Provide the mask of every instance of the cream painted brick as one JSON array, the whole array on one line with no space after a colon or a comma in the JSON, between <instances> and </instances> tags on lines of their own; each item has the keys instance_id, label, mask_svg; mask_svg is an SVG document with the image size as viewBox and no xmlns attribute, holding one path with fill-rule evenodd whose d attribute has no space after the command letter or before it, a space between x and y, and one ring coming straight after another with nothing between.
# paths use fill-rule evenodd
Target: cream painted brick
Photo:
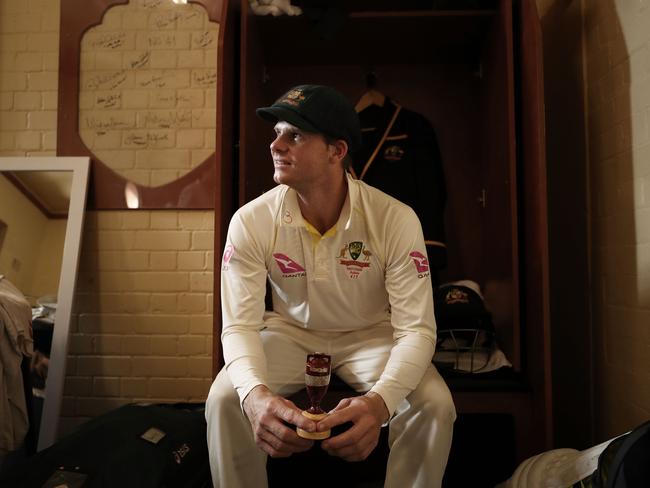
<instances>
[{"instance_id":1,"label":"cream painted brick","mask_svg":"<svg viewBox=\"0 0 650 488\"><path fill-rule=\"evenodd\" d=\"M96 398L91 397L87 398L76 398L76 409L77 415L92 417L92 418L97 417L121 407L131 402L127 399L109 398Z\"/></svg>"},{"instance_id":2,"label":"cream painted brick","mask_svg":"<svg viewBox=\"0 0 650 488\"><path fill-rule=\"evenodd\" d=\"M196 69L192 71L192 87L195 88L211 89L215 89L217 80L217 74L215 69Z\"/></svg>"},{"instance_id":3,"label":"cream painted brick","mask_svg":"<svg viewBox=\"0 0 650 488\"><path fill-rule=\"evenodd\" d=\"M189 232L169 231L137 231L133 248L136 249L163 250L188 250L190 247L190 240L191 236Z\"/></svg>"},{"instance_id":4,"label":"cream painted brick","mask_svg":"<svg viewBox=\"0 0 650 488\"><path fill-rule=\"evenodd\" d=\"M185 358L169 357L152 357L148 358L134 358L133 363L134 371L141 371L146 372L152 376L165 377L183 377L187 376L188 370L188 360Z\"/></svg>"},{"instance_id":5,"label":"cream painted brick","mask_svg":"<svg viewBox=\"0 0 650 488\"><path fill-rule=\"evenodd\" d=\"M71 423L78 427L79 423L71 422L71 419L65 417L68 416L76 415L76 408L74 400L76 400L73 397L63 396L61 406L61 416L59 420L58 432L60 436L61 434L68 432L72 432L73 430L70 426ZM75 420L78 418L80 417L76 417Z\"/></svg>"},{"instance_id":6,"label":"cream painted brick","mask_svg":"<svg viewBox=\"0 0 650 488\"><path fill-rule=\"evenodd\" d=\"M98 302L97 306L99 312L108 313L141 313L148 312L150 307L150 295L147 293L130 293L126 294L117 292L119 293L101 293L98 297Z\"/></svg>"},{"instance_id":7,"label":"cream painted brick","mask_svg":"<svg viewBox=\"0 0 650 488\"><path fill-rule=\"evenodd\" d=\"M122 90L122 104L124 108L134 109L141 108L147 108L149 104L148 97L148 90Z\"/></svg>"},{"instance_id":8,"label":"cream painted brick","mask_svg":"<svg viewBox=\"0 0 650 488\"><path fill-rule=\"evenodd\" d=\"M95 55L95 69L100 70L119 70L123 68L123 53L118 51L117 52L111 51L98 51Z\"/></svg>"},{"instance_id":9,"label":"cream painted brick","mask_svg":"<svg viewBox=\"0 0 650 488\"><path fill-rule=\"evenodd\" d=\"M191 127L192 119L192 114L191 110L150 110L148 111L138 113L138 127L142 128L157 129L166 129L189 128Z\"/></svg>"},{"instance_id":10,"label":"cream painted brick","mask_svg":"<svg viewBox=\"0 0 650 488\"><path fill-rule=\"evenodd\" d=\"M178 294L175 293L171 294L151 294L151 311L155 313L177 313L177 300Z\"/></svg>"},{"instance_id":11,"label":"cream painted brick","mask_svg":"<svg viewBox=\"0 0 650 488\"><path fill-rule=\"evenodd\" d=\"M122 136L120 131L102 131L95 134L91 132L80 131L81 138L87 146L91 147L92 149L105 150L109 150L116 147L120 147ZM86 134L90 133L90 139Z\"/></svg>"},{"instance_id":12,"label":"cream painted brick","mask_svg":"<svg viewBox=\"0 0 650 488\"><path fill-rule=\"evenodd\" d=\"M215 130L207 129L205 131L205 148L210 150L211 154L216 148L216 141L217 135Z\"/></svg>"},{"instance_id":13,"label":"cream painted brick","mask_svg":"<svg viewBox=\"0 0 650 488\"><path fill-rule=\"evenodd\" d=\"M87 396L91 394L92 388L92 379L89 377L75 377L67 376L65 379L64 391L64 395L71 396Z\"/></svg>"},{"instance_id":14,"label":"cream painted brick","mask_svg":"<svg viewBox=\"0 0 650 488\"><path fill-rule=\"evenodd\" d=\"M200 68L204 67L204 56L202 51L194 50L190 50L186 51L179 51L178 62L178 68Z\"/></svg>"},{"instance_id":15,"label":"cream painted brick","mask_svg":"<svg viewBox=\"0 0 650 488\"><path fill-rule=\"evenodd\" d=\"M157 212L151 212L151 220L150 229L163 229L167 230L172 229L178 229L178 212L159 211Z\"/></svg>"},{"instance_id":16,"label":"cream painted brick","mask_svg":"<svg viewBox=\"0 0 650 488\"><path fill-rule=\"evenodd\" d=\"M204 51L204 67L208 68L212 68L216 70L218 65L218 53L216 49L213 49Z\"/></svg>"},{"instance_id":17,"label":"cream painted brick","mask_svg":"<svg viewBox=\"0 0 650 488\"><path fill-rule=\"evenodd\" d=\"M57 154L53 151L39 151L33 150L31 151L26 151L23 155L23 156L28 157L53 157Z\"/></svg>"},{"instance_id":18,"label":"cream painted brick","mask_svg":"<svg viewBox=\"0 0 650 488\"><path fill-rule=\"evenodd\" d=\"M95 353L102 355L122 355L121 337L116 335L102 335L97 337L94 343L95 347Z\"/></svg>"},{"instance_id":19,"label":"cream painted brick","mask_svg":"<svg viewBox=\"0 0 650 488\"><path fill-rule=\"evenodd\" d=\"M3 33L0 36L0 52L16 52L23 51L27 50L27 34L21 33L11 34L7 34Z\"/></svg>"},{"instance_id":20,"label":"cream painted brick","mask_svg":"<svg viewBox=\"0 0 650 488\"><path fill-rule=\"evenodd\" d=\"M5 91L14 91L25 90L27 87L27 76L25 73L17 72L11 72L7 73L0 73L0 90Z\"/></svg>"},{"instance_id":21,"label":"cream painted brick","mask_svg":"<svg viewBox=\"0 0 650 488\"><path fill-rule=\"evenodd\" d=\"M94 337L90 335L80 334L71 334L69 338L69 348L70 354L79 355L83 355L92 354L93 351Z\"/></svg>"},{"instance_id":22,"label":"cream painted brick","mask_svg":"<svg viewBox=\"0 0 650 488\"><path fill-rule=\"evenodd\" d=\"M133 290L144 292L149 291L153 293L158 292L188 291L189 287L189 278L186 273L176 273L161 271L144 273L132 273L131 279Z\"/></svg>"},{"instance_id":23,"label":"cream painted brick","mask_svg":"<svg viewBox=\"0 0 650 488\"><path fill-rule=\"evenodd\" d=\"M193 231L192 234L191 250L212 250L214 247L214 231Z\"/></svg>"},{"instance_id":24,"label":"cream painted brick","mask_svg":"<svg viewBox=\"0 0 650 488\"><path fill-rule=\"evenodd\" d=\"M636 242L639 244L645 244L650 243L650 208L642 208L636 210L635 214L636 230Z\"/></svg>"},{"instance_id":25,"label":"cream painted brick","mask_svg":"<svg viewBox=\"0 0 650 488\"><path fill-rule=\"evenodd\" d=\"M126 30L143 30L147 28L147 24L148 12L139 12L129 9L128 13L122 17L122 28Z\"/></svg>"},{"instance_id":26,"label":"cream painted brick","mask_svg":"<svg viewBox=\"0 0 650 488\"><path fill-rule=\"evenodd\" d=\"M196 149L191 151L191 167L194 168L201 164L205 161L209 159L214 161L214 150L208 149ZM211 137L215 137L215 133L213 132Z\"/></svg>"},{"instance_id":27,"label":"cream painted brick","mask_svg":"<svg viewBox=\"0 0 650 488\"><path fill-rule=\"evenodd\" d=\"M189 398L204 397L206 393L203 382L203 380L191 378L176 379L152 378L149 385L149 392L153 397L162 398Z\"/></svg>"},{"instance_id":28,"label":"cream painted brick","mask_svg":"<svg viewBox=\"0 0 650 488\"><path fill-rule=\"evenodd\" d=\"M16 134L16 138L15 142L16 146L16 149L25 150L36 150L41 148L41 132L36 132L29 131L25 132L20 132Z\"/></svg>"},{"instance_id":29,"label":"cream painted brick","mask_svg":"<svg viewBox=\"0 0 650 488\"><path fill-rule=\"evenodd\" d=\"M214 270L214 261L215 255L214 251L208 251L206 254L206 268L209 270Z\"/></svg>"},{"instance_id":30,"label":"cream painted brick","mask_svg":"<svg viewBox=\"0 0 650 488\"><path fill-rule=\"evenodd\" d=\"M31 52L48 53L58 52L59 44L59 36L55 33L30 33L27 37L27 50Z\"/></svg>"},{"instance_id":31,"label":"cream painted brick","mask_svg":"<svg viewBox=\"0 0 650 488\"><path fill-rule=\"evenodd\" d=\"M73 376L77 374L78 364L78 358L72 355L69 355L66 361L66 374L70 376Z\"/></svg>"},{"instance_id":32,"label":"cream painted brick","mask_svg":"<svg viewBox=\"0 0 650 488\"><path fill-rule=\"evenodd\" d=\"M92 109L95 107L95 94L92 92L84 91L79 94L79 109L84 111Z\"/></svg>"},{"instance_id":33,"label":"cream painted brick","mask_svg":"<svg viewBox=\"0 0 650 488\"><path fill-rule=\"evenodd\" d=\"M185 172L181 172L172 170L158 170L151 174L151 179L150 184L155 187L163 185L174 181L180 177Z\"/></svg>"},{"instance_id":34,"label":"cream painted brick","mask_svg":"<svg viewBox=\"0 0 650 488\"><path fill-rule=\"evenodd\" d=\"M193 48L206 51L216 49L218 41L218 29L214 29L214 25L215 24L211 23L211 28L198 32L192 32L192 46Z\"/></svg>"},{"instance_id":35,"label":"cream painted brick","mask_svg":"<svg viewBox=\"0 0 650 488\"><path fill-rule=\"evenodd\" d=\"M179 108L204 108L204 90L200 89L185 89L183 90L178 90L177 103ZM206 100L206 106L209 106L209 101ZM206 96L212 91L206 91Z\"/></svg>"},{"instance_id":36,"label":"cream painted brick","mask_svg":"<svg viewBox=\"0 0 650 488\"><path fill-rule=\"evenodd\" d=\"M40 71L43 67L43 56L41 53L33 52L20 52L16 54L15 63L15 67L16 71L21 71L25 72L30 71Z\"/></svg>"},{"instance_id":37,"label":"cream painted brick","mask_svg":"<svg viewBox=\"0 0 650 488\"><path fill-rule=\"evenodd\" d=\"M146 397L148 389L147 382L149 381L145 378L121 378L121 395L128 397Z\"/></svg>"},{"instance_id":38,"label":"cream painted brick","mask_svg":"<svg viewBox=\"0 0 650 488\"><path fill-rule=\"evenodd\" d=\"M207 13L204 8L197 5L188 5L194 10L179 17L177 21L177 28L180 30L198 30L204 28L208 21Z\"/></svg>"},{"instance_id":39,"label":"cream painted brick","mask_svg":"<svg viewBox=\"0 0 650 488\"><path fill-rule=\"evenodd\" d=\"M173 69L177 68L178 62L177 55L177 51L157 50L151 52L150 63L151 68L156 69Z\"/></svg>"},{"instance_id":40,"label":"cream painted brick","mask_svg":"<svg viewBox=\"0 0 650 488\"><path fill-rule=\"evenodd\" d=\"M213 274L208 272L191 272L190 275L190 290L193 292L213 292Z\"/></svg>"},{"instance_id":41,"label":"cream painted brick","mask_svg":"<svg viewBox=\"0 0 650 488\"><path fill-rule=\"evenodd\" d=\"M175 336L166 336L162 337L150 337L151 349L151 355L156 356L177 356L178 352L177 344L179 339Z\"/></svg>"},{"instance_id":42,"label":"cream painted brick","mask_svg":"<svg viewBox=\"0 0 650 488\"><path fill-rule=\"evenodd\" d=\"M124 170L120 172L122 176L131 181L137 184L145 186L151 186L151 171L131 170Z\"/></svg>"},{"instance_id":43,"label":"cream painted brick","mask_svg":"<svg viewBox=\"0 0 650 488\"><path fill-rule=\"evenodd\" d=\"M214 318L210 315L192 315L190 318L190 328L188 332L191 334L212 334L213 322Z\"/></svg>"},{"instance_id":44,"label":"cream painted brick","mask_svg":"<svg viewBox=\"0 0 650 488\"><path fill-rule=\"evenodd\" d=\"M127 229L145 229L149 228L150 222L150 212L146 211L130 211L123 214L122 223L122 228Z\"/></svg>"},{"instance_id":45,"label":"cream painted brick","mask_svg":"<svg viewBox=\"0 0 650 488\"><path fill-rule=\"evenodd\" d=\"M173 84L172 87L179 89L190 88L191 84L190 83L191 78L191 74L189 70L175 70L171 72L168 71L164 74L171 79Z\"/></svg>"},{"instance_id":46,"label":"cream painted brick","mask_svg":"<svg viewBox=\"0 0 650 488\"><path fill-rule=\"evenodd\" d=\"M40 130L51 130L56 129L57 125L57 113L54 111L42 111L40 112L32 112L28 113L28 127L31 129Z\"/></svg>"},{"instance_id":47,"label":"cream painted brick","mask_svg":"<svg viewBox=\"0 0 650 488\"><path fill-rule=\"evenodd\" d=\"M127 357L115 356L90 356L88 357L81 357L77 358L77 366L79 374L95 376L127 376L131 375L132 371L138 371L138 369L132 369L131 359Z\"/></svg>"},{"instance_id":48,"label":"cream painted brick","mask_svg":"<svg viewBox=\"0 0 650 488\"><path fill-rule=\"evenodd\" d=\"M155 32L145 31L137 33L136 45L138 49L149 49L153 50L162 49L187 49L190 45L190 32Z\"/></svg>"},{"instance_id":49,"label":"cream painted brick","mask_svg":"<svg viewBox=\"0 0 650 488\"><path fill-rule=\"evenodd\" d=\"M121 336L121 348L124 355L138 356L149 355L153 353L151 345L152 338L145 336L139 336L132 335L128 336Z\"/></svg>"},{"instance_id":50,"label":"cream painted brick","mask_svg":"<svg viewBox=\"0 0 650 488\"><path fill-rule=\"evenodd\" d=\"M42 141L41 145L44 150L56 150L57 146L57 136L56 132L52 131L47 131L42 134Z\"/></svg>"},{"instance_id":51,"label":"cream painted brick","mask_svg":"<svg viewBox=\"0 0 650 488\"><path fill-rule=\"evenodd\" d=\"M176 105L176 95L175 90L158 90L149 92L149 100L148 107L153 109L174 108Z\"/></svg>"},{"instance_id":52,"label":"cream painted brick","mask_svg":"<svg viewBox=\"0 0 650 488\"><path fill-rule=\"evenodd\" d=\"M135 328L138 334L160 335L179 334L184 334L188 332L189 324L189 318L184 315L143 315L138 317L138 321Z\"/></svg>"},{"instance_id":53,"label":"cream painted brick","mask_svg":"<svg viewBox=\"0 0 650 488\"><path fill-rule=\"evenodd\" d=\"M134 248L135 238L135 231L110 231L100 230L93 236L96 240L93 247L98 250L126 250Z\"/></svg>"},{"instance_id":54,"label":"cream painted brick","mask_svg":"<svg viewBox=\"0 0 650 488\"><path fill-rule=\"evenodd\" d=\"M196 336L192 337L179 337L178 342L178 354L184 356L202 355L206 353L205 344L205 340L203 336Z\"/></svg>"},{"instance_id":55,"label":"cream painted brick","mask_svg":"<svg viewBox=\"0 0 650 488\"><path fill-rule=\"evenodd\" d=\"M135 151L131 150L94 150L93 152L101 161L110 162L110 167L113 169L124 169L133 168L135 164Z\"/></svg>"},{"instance_id":56,"label":"cream painted brick","mask_svg":"<svg viewBox=\"0 0 650 488\"><path fill-rule=\"evenodd\" d=\"M95 213L96 228L102 230L111 230L120 229L122 226L122 222L125 212L100 211Z\"/></svg>"},{"instance_id":57,"label":"cream painted brick","mask_svg":"<svg viewBox=\"0 0 650 488\"><path fill-rule=\"evenodd\" d=\"M117 30L122 28L122 19L125 13L125 9L117 6L107 10L102 18L102 23L98 26L107 31Z\"/></svg>"},{"instance_id":58,"label":"cream painted brick","mask_svg":"<svg viewBox=\"0 0 650 488\"><path fill-rule=\"evenodd\" d=\"M182 313L200 313L206 311L206 298L205 294L201 293L193 293L189 294L185 293L180 293L178 300L178 311Z\"/></svg>"},{"instance_id":59,"label":"cream painted brick","mask_svg":"<svg viewBox=\"0 0 650 488\"><path fill-rule=\"evenodd\" d=\"M60 19L59 11L58 9L54 12L50 12L42 17L41 22L41 32L53 32L59 35Z\"/></svg>"},{"instance_id":60,"label":"cream painted brick","mask_svg":"<svg viewBox=\"0 0 650 488\"><path fill-rule=\"evenodd\" d=\"M136 154L136 167L143 169L159 169L182 168L189 168L191 155L188 150L157 150L141 151Z\"/></svg>"},{"instance_id":61,"label":"cream painted brick","mask_svg":"<svg viewBox=\"0 0 650 488\"><path fill-rule=\"evenodd\" d=\"M176 252L151 252L150 255L149 265L149 269L154 270L174 270L177 268L176 257Z\"/></svg>"},{"instance_id":62,"label":"cream painted brick","mask_svg":"<svg viewBox=\"0 0 650 488\"><path fill-rule=\"evenodd\" d=\"M193 377L211 377L212 373L212 357L189 357L187 360L187 365L189 374Z\"/></svg>"},{"instance_id":63,"label":"cream painted brick","mask_svg":"<svg viewBox=\"0 0 650 488\"><path fill-rule=\"evenodd\" d=\"M0 93L0 110L6 111L11 110L14 106L14 93L10 92L4 92Z\"/></svg>"},{"instance_id":64,"label":"cream painted brick","mask_svg":"<svg viewBox=\"0 0 650 488\"><path fill-rule=\"evenodd\" d=\"M125 334L134 333L136 328L136 318L130 315L110 314L80 314L78 320L80 333L89 334Z\"/></svg>"},{"instance_id":65,"label":"cream painted brick","mask_svg":"<svg viewBox=\"0 0 650 488\"><path fill-rule=\"evenodd\" d=\"M48 53L48 55L44 56L43 61L43 71L48 72L54 72L58 73L59 65L58 53Z\"/></svg>"},{"instance_id":66,"label":"cream painted brick","mask_svg":"<svg viewBox=\"0 0 650 488\"><path fill-rule=\"evenodd\" d=\"M96 313L100 310L98 305L99 299L97 295L93 293L83 293L77 292L75 294L74 309L73 313L81 314ZM81 264L82 268L84 266L83 261Z\"/></svg>"},{"instance_id":67,"label":"cream painted brick","mask_svg":"<svg viewBox=\"0 0 650 488\"><path fill-rule=\"evenodd\" d=\"M0 132L0 150L4 151L10 149L15 149L15 133L11 132ZM0 124L2 120L0 117Z\"/></svg>"},{"instance_id":68,"label":"cream painted brick","mask_svg":"<svg viewBox=\"0 0 650 488\"><path fill-rule=\"evenodd\" d=\"M189 252L178 252L178 270L184 270L193 271L202 270L206 269L206 253L201 251L193 251Z\"/></svg>"},{"instance_id":69,"label":"cream painted brick","mask_svg":"<svg viewBox=\"0 0 650 488\"><path fill-rule=\"evenodd\" d=\"M200 148L204 147L204 131L199 129L193 130L179 130L177 133L177 147L182 148Z\"/></svg>"},{"instance_id":70,"label":"cream painted brick","mask_svg":"<svg viewBox=\"0 0 650 488\"><path fill-rule=\"evenodd\" d=\"M102 396L115 397L119 397L121 394L121 381L119 377L111 378L103 377L101 378L93 378L92 387L92 392L93 396L104 397Z\"/></svg>"},{"instance_id":71,"label":"cream painted brick","mask_svg":"<svg viewBox=\"0 0 650 488\"><path fill-rule=\"evenodd\" d=\"M138 69L137 70L147 69L151 68L151 51L147 50L138 50L136 51L131 51L125 52L122 58L122 68L130 70Z\"/></svg>"}]
</instances>

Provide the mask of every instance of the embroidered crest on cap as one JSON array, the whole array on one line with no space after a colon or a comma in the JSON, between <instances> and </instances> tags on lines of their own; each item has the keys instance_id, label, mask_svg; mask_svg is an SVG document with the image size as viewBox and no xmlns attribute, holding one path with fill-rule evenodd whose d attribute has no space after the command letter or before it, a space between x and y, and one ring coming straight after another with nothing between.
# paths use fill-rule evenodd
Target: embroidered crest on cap
<instances>
[{"instance_id":1,"label":"embroidered crest on cap","mask_svg":"<svg viewBox=\"0 0 650 488\"><path fill-rule=\"evenodd\" d=\"M286 94L278 103L284 103L289 104L295 106L299 106L301 102L305 100L305 97L301 89L293 89Z\"/></svg>"},{"instance_id":2,"label":"embroidered crest on cap","mask_svg":"<svg viewBox=\"0 0 650 488\"><path fill-rule=\"evenodd\" d=\"M370 257L374 254L365 247L362 241L352 241L344 246L340 251L338 256L339 260L339 264L345 266L351 279L356 279L363 270L365 268L369 268L370 264ZM342 259L346 257L346 252L352 259ZM359 262L359 258L363 255L363 259Z\"/></svg>"},{"instance_id":3,"label":"embroidered crest on cap","mask_svg":"<svg viewBox=\"0 0 650 488\"><path fill-rule=\"evenodd\" d=\"M396 145L392 145L385 149L384 154L384 159L391 161L397 161L401 160L404 154L404 149Z\"/></svg>"},{"instance_id":4,"label":"embroidered crest on cap","mask_svg":"<svg viewBox=\"0 0 650 488\"><path fill-rule=\"evenodd\" d=\"M468 294L464 291L458 288L453 288L449 290L445 296L445 303L448 304L461 303L465 303L463 304L469 303L469 298Z\"/></svg>"}]
</instances>

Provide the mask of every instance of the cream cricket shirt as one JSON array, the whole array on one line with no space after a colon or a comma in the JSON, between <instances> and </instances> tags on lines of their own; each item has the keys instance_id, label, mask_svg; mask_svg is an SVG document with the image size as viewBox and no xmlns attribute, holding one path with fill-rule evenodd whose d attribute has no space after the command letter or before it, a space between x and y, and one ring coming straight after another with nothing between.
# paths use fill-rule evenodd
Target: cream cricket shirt
<instances>
[{"instance_id":1,"label":"cream cricket shirt","mask_svg":"<svg viewBox=\"0 0 650 488\"><path fill-rule=\"evenodd\" d=\"M319 331L353 331L373 326L393 328L394 345L384 371L372 390L381 395L391 415L399 404L418 384L433 355L436 333L429 268L420 222L408 206L372 187L348 176L348 194L338 221L334 227L321 236L301 215L295 191L284 185L280 185L240 208L232 218L222 261L221 285L223 324L222 341L227 371L242 401L254 386L265 383L266 359L258 332L266 325L277 321ZM274 311L265 313L264 297L267 277L271 285Z\"/></svg>"}]
</instances>

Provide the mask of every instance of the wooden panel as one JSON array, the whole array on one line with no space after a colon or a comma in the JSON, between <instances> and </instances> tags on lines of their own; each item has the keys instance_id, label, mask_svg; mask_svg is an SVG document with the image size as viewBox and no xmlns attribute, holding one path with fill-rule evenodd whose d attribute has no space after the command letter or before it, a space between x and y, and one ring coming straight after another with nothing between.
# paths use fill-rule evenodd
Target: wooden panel
<instances>
[{"instance_id":1,"label":"wooden panel","mask_svg":"<svg viewBox=\"0 0 650 488\"><path fill-rule=\"evenodd\" d=\"M493 22L483 56L483 79L482 109L483 123L481 130L483 146L482 170L485 193L484 198L482 256L482 282L487 303L493 315L499 343L517 371L521 368L518 272L516 185L515 134L512 13L511 0L501 0L499 16Z\"/></svg>"},{"instance_id":2,"label":"wooden panel","mask_svg":"<svg viewBox=\"0 0 650 488\"><path fill-rule=\"evenodd\" d=\"M216 151L217 158L216 171L217 177L216 182L217 188L214 209L214 260L213 327L212 367L213 377L217 374L223 365L223 354L220 335L222 330L221 317L220 282L221 261L229 222L236 206L236 193L233 186L236 160L235 146L236 136L236 115L235 108L238 91L236 75L236 57L238 12L236 7L239 2L226 0L223 5L219 38L218 78L217 87L217 127L221 129L217 132Z\"/></svg>"},{"instance_id":3,"label":"wooden panel","mask_svg":"<svg viewBox=\"0 0 650 488\"><path fill-rule=\"evenodd\" d=\"M533 414L537 432L535 438L541 451L552 446L552 422L550 366L548 248L547 198L545 155L542 52L541 30L534 1L520 0L518 4L518 15L515 19L518 25L519 65L519 139L520 143L519 164L522 197L520 201L522 225L522 322L525 326L525 343L528 354L527 367L535 398Z\"/></svg>"}]
</instances>

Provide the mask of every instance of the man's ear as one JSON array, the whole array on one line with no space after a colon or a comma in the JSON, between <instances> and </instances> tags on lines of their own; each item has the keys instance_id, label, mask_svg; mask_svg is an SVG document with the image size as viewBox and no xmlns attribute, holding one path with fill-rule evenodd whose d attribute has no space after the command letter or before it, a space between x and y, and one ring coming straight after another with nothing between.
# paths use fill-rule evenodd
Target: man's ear
<instances>
[{"instance_id":1,"label":"man's ear","mask_svg":"<svg viewBox=\"0 0 650 488\"><path fill-rule=\"evenodd\" d=\"M337 160L342 161L348 153L348 145L346 141L341 139L338 139L329 146L333 148L333 155Z\"/></svg>"}]
</instances>

